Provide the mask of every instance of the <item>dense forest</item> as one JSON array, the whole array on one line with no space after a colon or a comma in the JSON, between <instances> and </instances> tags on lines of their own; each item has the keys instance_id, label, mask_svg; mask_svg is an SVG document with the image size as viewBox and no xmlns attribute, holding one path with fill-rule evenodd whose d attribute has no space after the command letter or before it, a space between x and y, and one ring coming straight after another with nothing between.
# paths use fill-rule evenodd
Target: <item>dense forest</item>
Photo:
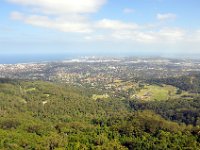
<instances>
[{"instance_id":1,"label":"dense forest","mask_svg":"<svg viewBox=\"0 0 200 150\"><path fill-rule=\"evenodd\" d=\"M60 150L64 149L73 150L85 150L89 149L110 150L139 150L143 149L166 150L180 150L185 149L190 150L200 149L200 98L196 96L189 100L185 98L177 99L170 99L163 101L141 101L137 99L105 98L92 99L92 94L98 94L98 90L72 86L64 84L39 81L9 80L0 79L0 149L11 150L29 149L36 150L51 150L55 149ZM161 83L161 81L156 82Z\"/></svg>"}]
</instances>

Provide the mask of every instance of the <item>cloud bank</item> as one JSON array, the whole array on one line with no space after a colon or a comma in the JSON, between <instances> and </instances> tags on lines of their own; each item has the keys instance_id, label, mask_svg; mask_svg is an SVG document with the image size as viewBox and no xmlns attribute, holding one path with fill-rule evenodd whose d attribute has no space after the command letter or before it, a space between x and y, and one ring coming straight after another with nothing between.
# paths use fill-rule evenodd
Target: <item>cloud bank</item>
<instances>
[{"instance_id":1,"label":"cloud bank","mask_svg":"<svg viewBox=\"0 0 200 150\"><path fill-rule=\"evenodd\" d=\"M176 21L177 15L173 13L159 13L155 14L155 19L158 21L154 23L146 23L140 24L133 22L127 22L106 17L101 19L97 20L92 19L91 15L96 13L106 4L107 0L42 0L7 0L7 2L21 6L23 9L20 11L13 11L10 15L11 19L23 22L30 25L40 27L61 31L62 32L79 33L82 35L83 39L87 41L102 40L109 41L136 42L144 44L159 44L166 43L170 44L185 43L196 43L200 42L200 30L188 31L179 27L169 27L165 24L160 25L159 22L166 22L170 20ZM135 11L129 8L125 8L122 13L131 13ZM150 26L149 24L154 24Z\"/></svg>"}]
</instances>

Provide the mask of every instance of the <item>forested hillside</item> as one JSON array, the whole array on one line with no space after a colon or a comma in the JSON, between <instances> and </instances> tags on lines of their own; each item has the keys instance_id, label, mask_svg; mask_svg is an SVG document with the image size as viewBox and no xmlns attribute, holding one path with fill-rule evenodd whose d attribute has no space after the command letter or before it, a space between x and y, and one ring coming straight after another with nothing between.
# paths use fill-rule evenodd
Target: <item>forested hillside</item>
<instances>
[{"instance_id":1,"label":"forested hillside","mask_svg":"<svg viewBox=\"0 0 200 150\"><path fill-rule=\"evenodd\" d=\"M56 83L40 81L6 80L1 78L0 89L0 149L13 150L27 149L40 150L66 149L70 150L91 149L107 150L158 149L163 150L167 149L171 150L186 149L200 149L200 131L199 124L200 101L198 97L192 100L178 99L162 101L143 101L117 98L109 97L93 98L94 94L98 95L100 91L93 89L86 89L82 87L77 87Z\"/></svg>"}]
</instances>

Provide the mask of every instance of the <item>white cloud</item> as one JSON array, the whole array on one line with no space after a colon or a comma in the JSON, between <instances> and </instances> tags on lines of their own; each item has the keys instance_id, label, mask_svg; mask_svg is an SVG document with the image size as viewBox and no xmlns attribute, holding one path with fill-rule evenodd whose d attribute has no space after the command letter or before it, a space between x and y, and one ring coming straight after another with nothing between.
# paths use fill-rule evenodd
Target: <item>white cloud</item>
<instances>
[{"instance_id":1,"label":"white cloud","mask_svg":"<svg viewBox=\"0 0 200 150\"><path fill-rule=\"evenodd\" d=\"M105 5L106 0L6 0L9 2L17 4L24 6L27 6L31 8L31 10L33 10L37 12L49 14L60 15L72 13L93 13L97 11L104 3Z\"/></svg>"},{"instance_id":2,"label":"white cloud","mask_svg":"<svg viewBox=\"0 0 200 150\"><path fill-rule=\"evenodd\" d=\"M85 22L72 21L72 20L69 21L63 18L59 18L51 19L50 18L46 16L30 15L27 16L21 13L17 12L13 12L12 14L11 12L11 18L15 20L23 21L24 23L36 26L48 28L54 29L65 32L72 32L87 33L92 32L92 30L89 23Z\"/></svg>"},{"instance_id":3,"label":"white cloud","mask_svg":"<svg viewBox=\"0 0 200 150\"><path fill-rule=\"evenodd\" d=\"M167 28L163 28L157 31L138 31L140 30L129 32L124 32L118 31L118 37L121 37L121 39L123 39L122 36L123 37L127 40L131 40L144 43L174 43L178 41L184 40L185 36L185 31L180 29ZM117 37L115 32L115 36L113 37ZM121 35L124 34L123 36Z\"/></svg>"},{"instance_id":4,"label":"white cloud","mask_svg":"<svg viewBox=\"0 0 200 150\"><path fill-rule=\"evenodd\" d=\"M106 29L115 30L134 30L139 28L139 26L137 24L133 23L127 23L117 20L103 19L99 21L98 21L95 26L98 28Z\"/></svg>"},{"instance_id":5,"label":"white cloud","mask_svg":"<svg viewBox=\"0 0 200 150\"><path fill-rule=\"evenodd\" d=\"M106 0L52 0L7 0L8 2L20 5L25 7L24 11L26 11L23 13L19 12L15 12L11 13L11 19L21 21L27 24L33 25L35 26L49 28L54 29L65 32L71 32L88 33L93 31L91 22L89 22L88 18L88 14L93 13L99 10L102 5L105 4Z\"/></svg>"},{"instance_id":6,"label":"white cloud","mask_svg":"<svg viewBox=\"0 0 200 150\"><path fill-rule=\"evenodd\" d=\"M106 40L106 39L105 35L87 35L89 36L85 36L84 39L88 41L95 41Z\"/></svg>"},{"instance_id":7,"label":"white cloud","mask_svg":"<svg viewBox=\"0 0 200 150\"><path fill-rule=\"evenodd\" d=\"M148 44L146 43L151 43L158 42L157 39L157 35L156 37L155 33L151 32L135 31L116 31L112 33L111 36L113 38L117 40L124 41L136 42L143 43Z\"/></svg>"},{"instance_id":8,"label":"white cloud","mask_svg":"<svg viewBox=\"0 0 200 150\"><path fill-rule=\"evenodd\" d=\"M114 40L114 41L117 40L123 42L125 41L142 43L145 44L163 44L161 43L170 44L174 44L177 42L182 42L187 40L189 35L186 34L186 31L182 30L178 28L161 28L161 29L157 31L158 30L153 31L149 30L150 31L144 31L143 29L133 30L126 30L122 29L118 30L113 30L106 34L99 36L91 35L84 39L91 40Z\"/></svg>"},{"instance_id":9,"label":"white cloud","mask_svg":"<svg viewBox=\"0 0 200 150\"><path fill-rule=\"evenodd\" d=\"M198 42L199 44L200 40L200 30L197 30L193 32L189 31L191 32L189 32L190 34L187 39L188 42Z\"/></svg>"},{"instance_id":10,"label":"white cloud","mask_svg":"<svg viewBox=\"0 0 200 150\"><path fill-rule=\"evenodd\" d=\"M126 14L127 14L135 12L135 10L131 8L126 8L122 11Z\"/></svg>"},{"instance_id":11,"label":"white cloud","mask_svg":"<svg viewBox=\"0 0 200 150\"><path fill-rule=\"evenodd\" d=\"M170 41L174 41L175 42L180 40L184 40L186 33L187 32L181 29L175 28L164 28L159 31L159 36L164 40Z\"/></svg>"},{"instance_id":12,"label":"white cloud","mask_svg":"<svg viewBox=\"0 0 200 150\"><path fill-rule=\"evenodd\" d=\"M177 18L176 14L170 13L162 14L158 13L160 14L156 14L158 15L156 16L158 20L162 21L173 20Z\"/></svg>"},{"instance_id":13,"label":"white cloud","mask_svg":"<svg viewBox=\"0 0 200 150\"><path fill-rule=\"evenodd\" d=\"M7 1L21 5L31 10L23 9L24 13L16 11L11 13L11 19L21 21L27 24L35 26L57 30L62 32L87 33L83 35L83 39L91 41L106 40L112 41L112 40L124 42L128 42L132 43L137 42L143 44L170 44L175 44L179 42L185 43L190 42L190 43L195 42L197 43L200 42L200 30L187 32L186 30L178 28L169 28L160 26L156 23L152 24L148 24L148 23L140 25L136 23L132 22L126 22L119 20L105 19L97 20L97 21L88 19L91 13L97 12L106 1L106 0L55 0L7 0ZM157 19L160 21L164 21L176 19L176 15L171 13L165 14L157 14ZM134 10L127 8L124 9L124 13L130 13L134 11ZM157 23L160 24L160 22Z\"/></svg>"}]
</instances>

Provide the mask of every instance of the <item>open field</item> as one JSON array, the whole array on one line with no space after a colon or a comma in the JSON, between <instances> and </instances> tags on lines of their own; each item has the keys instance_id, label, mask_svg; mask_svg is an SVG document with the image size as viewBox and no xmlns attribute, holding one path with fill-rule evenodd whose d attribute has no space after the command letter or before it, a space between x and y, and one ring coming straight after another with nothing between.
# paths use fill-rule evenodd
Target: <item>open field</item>
<instances>
[{"instance_id":1,"label":"open field","mask_svg":"<svg viewBox=\"0 0 200 150\"><path fill-rule=\"evenodd\" d=\"M109 98L109 95L107 94L99 95L93 94L92 99L96 100L99 99L105 99Z\"/></svg>"},{"instance_id":2,"label":"open field","mask_svg":"<svg viewBox=\"0 0 200 150\"><path fill-rule=\"evenodd\" d=\"M182 96L183 95L188 95L188 93L184 91L183 90L181 94L177 94L177 90L178 90L176 87L168 85L164 85L160 86L156 85L145 85L144 88L143 88L138 92L131 97L134 98L134 97L145 101L154 100L167 100L171 98L178 98Z\"/></svg>"}]
</instances>

